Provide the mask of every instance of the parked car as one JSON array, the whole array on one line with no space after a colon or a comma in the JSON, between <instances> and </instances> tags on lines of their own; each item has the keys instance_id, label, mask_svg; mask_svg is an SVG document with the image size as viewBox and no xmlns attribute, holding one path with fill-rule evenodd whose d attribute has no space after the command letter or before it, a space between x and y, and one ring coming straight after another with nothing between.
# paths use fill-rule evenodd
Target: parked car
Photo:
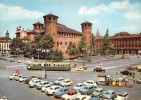
<instances>
[{"instance_id":1,"label":"parked car","mask_svg":"<svg viewBox=\"0 0 141 100\"><path fill-rule=\"evenodd\" d=\"M17 75L18 77L18 75L14 73L15 74L13 74L8 78L11 80L13 80Z\"/></svg>"},{"instance_id":2,"label":"parked car","mask_svg":"<svg viewBox=\"0 0 141 100\"><path fill-rule=\"evenodd\" d=\"M122 92L117 94L117 98L114 99L116 100L129 100L129 96L128 92L122 91Z\"/></svg>"},{"instance_id":3,"label":"parked car","mask_svg":"<svg viewBox=\"0 0 141 100\"><path fill-rule=\"evenodd\" d=\"M62 95L61 100L75 100L76 97L77 99L77 97L80 93L77 91L79 90L71 89L69 90L68 90L67 94Z\"/></svg>"},{"instance_id":4,"label":"parked car","mask_svg":"<svg viewBox=\"0 0 141 100\"><path fill-rule=\"evenodd\" d=\"M69 89L68 87L61 87L59 90L54 93L54 97L60 99L63 94L66 94Z\"/></svg>"},{"instance_id":5,"label":"parked car","mask_svg":"<svg viewBox=\"0 0 141 100\"><path fill-rule=\"evenodd\" d=\"M35 85L36 89L40 90L44 85L49 84L51 83L47 81L42 81L36 84Z\"/></svg>"},{"instance_id":6,"label":"parked car","mask_svg":"<svg viewBox=\"0 0 141 100\"><path fill-rule=\"evenodd\" d=\"M25 80L23 81L25 82L23 83L28 84L30 80L35 79L42 79L40 77L34 76L30 76Z\"/></svg>"},{"instance_id":7,"label":"parked car","mask_svg":"<svg viewBox=\"0 0 141 100\"><path fill-rule=\"evenodd\" d=\"M27 76L23 76L19 78L19 82L22 82L27 79Z\"/></svg>"},{"instance_id":8,"label":"parked car","mask_svg":"<svg viewBox=\"0 0 141 100\"><path fill-rule=\"evenodd\" d=\"M122 70L120 73L124 75L133 75L134 73L129 70Z\"/></svg>"},{"instance_id":9,"label":"parked car","mask_svg":"<svg viewBox=\"0 0 141 100\"><path fill-rule=\"evenodd\" d=\"M22 75L18 75L13 78L17 81L19 81L20 78L24 76Z\"/></svg>"},{"instance_id":10,"label":"parked car","mask_svg":"<svg viewBox=\"0 0 141 100\"><path fill-rule=\"evenodd\" d=\"M88 100L92 97L88 95L83 95L79 94L75 99L76 100Z\"/></svg>"},{"instance_id":11,"label":"parked car","mask_svg":"<svg viewBox=\"0 0 141 100\"><path fill-rule=\"evenodd\" d=\"M83 83L84 84L87 86L88 85L94 85L92 86L97 87L97 83L92 80L89 80Z\"/></svg>"},{"instance_id":12,"label":"parked car","mask_svg":"<svg viewBox=\"0 0 141 100\"><path fill-rule=\"evenodd\" d=\"M42 93L43 92L44 92L49 88L54 85L53 83L50 83L45 85L41 88Z\"/></svg>"},{"instance_id":13,"label":"parked car","mask_svg":"<svg viewBox=\"0 0 141 100\"><path fill-rule=\"evenodd\" d=\"M74 70L79 71L84 71L83 67L78 67Z\"/></svg>"},{"instance_id":14,"label":"parked car","mask_svg":"<svg viewBox=\"0 0 141 100\"><path fill-rule=\"evenodd\" d=\"M30 80L29 83L29 87L31 88L35 86L36 83L37 85L37 83L42 81L38 79L37 79L35 80Z\"/></svg>"},{"instance_id":15,"label":"parked car","mask_svg":"<svg viewBox=\"0 0 141 100\"><path fill-rule=\"evenodd\" d=\"M105 68L104 70L102 67L96 67L94 70L94 72L105 72Z\"/></svg>"},{"instance_id":16,"label":"parked car","mask_svg":"<svg viewBox=\"0 0 141 100\"><path fill-rule=\"evenodd\" d=\"M82 87L87 86L85 84L81 83L77 83L76 86L73 87L73 89L75 89L79 91L79 89L84 88Z\"/></svg>"},{"instance_id":17,"label":"parked car","mask_svg":"<svg viewBox=\"0 0 141 100\"><path fill-rule=\"evenodd\" d=\"M83 87L84 88L79 89L79 91L82 95L86 94L84 95L91 94L92 94L95 89L95 87L91 85L87 85Z\"/></svg>"},{"instance_id":18,"label":"parked car","mask_svg":"<svg viewBox=\"0 0 141 100\"><path fill-rule=\"evenodd\" d=\"M5 96L1 96L0 94L0 100L7 100L9 99Z\"/></svg>"},{"instance_id":19,"label":"parked car","mask_svg":"<svg viewBox=\"0 0 141 100\"><path fill-rule=\"evenodd\" d=\"M52 86L46 90L46 95L54 95L56 91L57 92L60 88L60 86L55 85L53 86Z\"/></svg>"},{"instance_id":20,"label":"parked car","mask_svg":"<svg viewBox=\"0 0 141 100\"><path fill-rule=\"evenodd\" d=\"M113 90L106 90L108 91L104 91L103 95L103 99L109 99L112 100L110 99L114 100L117 96L117 92L116 92Z\"/></svg>"},{"instance_id":21,"label":"parked car","mask_svg":"<svg viewBox=\"0 0 141 100\"><path fill-rule=\"evenodd\" d=\"M71 86L72 85L72 81L70 79L66 79L59 84L62 86Z\"/></svg>"},{"instance_id":22,"label":"parked car","mask_svg":"<svg viewBox=\"0 0 141 100\"><path fill-rule=\"evenodd\" d=\"M63 80L64 82L64 78L59 78L55 81L54 82L55 85L59 85Z\"/></svg>"},{"instance_id":23,"label":"parked car","mask_svg":"<svg viewBox=\"0 0 141 100\"><path fill-rule=\"evenodd\" d=\"M98 97L98 98L103 96L103 89L101 88L97 88L93 91L92 96L93 97Z\"/></svg>"}]
</instances>

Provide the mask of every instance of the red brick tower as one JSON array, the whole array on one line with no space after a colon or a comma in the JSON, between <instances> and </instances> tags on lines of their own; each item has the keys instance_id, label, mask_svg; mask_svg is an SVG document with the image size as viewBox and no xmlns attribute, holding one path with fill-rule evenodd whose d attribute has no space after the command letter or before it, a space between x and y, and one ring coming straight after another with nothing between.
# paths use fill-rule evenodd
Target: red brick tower
<instances>
[{"instance_id":1,"label":"red brick tower","mask_svg":"<svg viewBox=\"0 0 141 100\"><path fill-rule=\"evenodd\" d=\"M57 24L58 16L56 16L52 14L49 14L44 16L43 15L45 27L45 34L51 34L55 43L54 48L52 49L56 49L57 33Z\"/></svg>"},{"instance_id":2,"label":"red brick tower","mask_svg":"<svg viewBox=\"0 0 141 100\"><path fill-rule=\"evenodd\" d=\"M85 21L87 22L85 22L81 24L82 28L82 33L85 34L86 38L86 42L87 46L90 46L90 39L92 32L92 23Z\"/></svg>"},{"instance_id":3,"label":"red brick tower","mask_svg":"<svg viewBox=\"0 0 141 100\"><path fill-rule=\"evenodd\" d=\"M43 15L45 27L45 34L49 33L50 34L54 34L52 35L57 34L57 22L58 16L56 16L52 14L49 14L44 16Z\"/></svg>"}]
</instances>

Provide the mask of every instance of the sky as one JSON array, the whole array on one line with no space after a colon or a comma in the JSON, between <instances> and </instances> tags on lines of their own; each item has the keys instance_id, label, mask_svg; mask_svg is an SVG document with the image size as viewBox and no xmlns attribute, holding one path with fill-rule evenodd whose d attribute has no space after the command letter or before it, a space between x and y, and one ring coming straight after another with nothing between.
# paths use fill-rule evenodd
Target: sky
<instances>
[{"instance_id":1,"label":"sky","mask_svg":"<svg viewBox=\"0 0 141 100\"><path fill-rule=\"evenodd\" d=\"M15 37L16 27L21 26L25 30L29 29L32 30L33 28L33 23L39 22L38 21L38 20L42 23L44 23L43 18L43 16L51 13L59 17L58 22L78 31L82 32L81 27L81 23L88 21L92 23L93 23L92 30L93 34L96 34L97 30L98 29L101 35L104 36L106 32L106 29L109 29L109 35L111 36L117 33L122 32L127 32L131 34L141 33L141 0L0 0L0 37L2 36L4 37L7 30L9 31L11 39Z\"/></svg>"}]
</instances>

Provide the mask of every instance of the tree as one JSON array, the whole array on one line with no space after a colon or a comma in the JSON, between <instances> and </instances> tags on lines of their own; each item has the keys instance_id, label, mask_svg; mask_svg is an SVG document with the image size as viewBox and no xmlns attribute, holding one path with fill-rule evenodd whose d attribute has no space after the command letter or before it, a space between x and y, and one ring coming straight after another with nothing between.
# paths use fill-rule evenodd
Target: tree
<instances>
[{"instance_id":1,"label":"tree","mask_svg":"<svg viewBox=\"0 0 141 100\"><path fill-rule=\"evenodd\" d=\"M92 32L90 42L90 51L91 53L95 52L95 38Z\"/></svg>"},{"instance_id":2,"label":"tree","mask_svg":"<svg viewBox=\"0 0 141 100\"><path fill-rule=\"evenodd\" d=\"M47 34L44 36L43 37L39 42L39 46L40 45L42 49L49 49L53 48L54 44L53 37L49 34Z\"/></svg>"},{"instance_id":3,"label":"tree","mask_svg":"<svg viewBox=\"0 0 141 100\"><path fill-rule=\"evenodd\" d=\"M69 42L69 44L67 48L66 52L70 57L71 59L71 57L76 55L77 51L76 44L71 42Z\"/></svg>"},{"instance_id":4,"label":"tree","mask_svg":"<svg viewBox=\"0 0 141 100\"><path fill-rule=\"evenodd\" d=\"M109 35L109 31L108 28L104 37L104 55L107 55L114 54L114 50L112 44L111 45Z\"/></svg>"},{"instance_id":5,"label":"tree","mask_svg":"<svg viewBox=\"0 0 141 100\"><path fill-rule=\"evenodd\" d=\"M21 39L17 38L13 38L12 42L10 46L11 52L11 54L15 54L16 53L16 49L19 48L19 50L23 50L25 46Z\"/></svg>"},{"instance_id":6,"label":"tree","mask_svg":"<svg viewBox=\"0 0 141 100\"><path fill-rule=\"evenodd\" d=\"M80 53L84 53L83 47L84 48L86 48L86 41L85 43L86 39L86 38L84 34L83 35L78 45L79 54Z\"/></svg>"}]
</instances>

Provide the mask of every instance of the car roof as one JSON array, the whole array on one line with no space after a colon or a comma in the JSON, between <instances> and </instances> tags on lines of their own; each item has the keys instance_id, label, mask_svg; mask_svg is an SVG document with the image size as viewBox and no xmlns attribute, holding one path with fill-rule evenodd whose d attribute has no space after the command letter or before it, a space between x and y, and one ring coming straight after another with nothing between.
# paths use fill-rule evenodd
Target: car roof
<instances>
[{"instance_id":1,"label":"car roof","mask_svg":"<svg viewBox=\"0 0 141 100\"><path fill-rule=\"evenodd\" d=\"M63 81L70 81L70 79L66 79Z\"/></svg>"},{"instance_id":2,"label":"car roof","mask_svg":"<svg viewBox=\"0 0 141 100\"><path fill-rule=\"evenodd\" d=\"M114 90L108 90L104 92L109 92L110 93L114 92Z\"/></svg>"},{"instance_id":3,"label":"car roof","mask_svg":"<svg viewBox=\"0 0 141 100\"><path fill-rule=\"evenodd\" d=\"M92 80L87 80L87 82L95 82Z\"/></svg>"},{"instance_id":4,"label":"car roof","mask_svg":"<svg viewBox=\"0 0 141 100\"><path fill-rule=\"evenodd\" d=\"M61 87L61 89L66 90L64 89L68 89L68 87Z\"/></svg>"},{"instance_id":5,"label":"car roof","mask_svg":"<svg viewBox=\"0 0 141 100\"><path fill-rule=\"evenodd\" d=\"M57 78L60 79L65 79L63 78Z\"/></svg>"},{"instance_id":6,"label":"car roof","mask_svg":"<svg viewBox=\"0 0 141 100\"><path fill-rule=\"evenodd\" d=\"M77 83L77 85L82 85L84 83Z\"/></svg>"},{"instance_id":7,"label":"car roof","mask_svg":"<svg viewBox=\"0 0 141 100\"><path fill-rule=\"evenodd\" d=\"M74 93L78 91L75 89L71 89L67 91L69 92L67 93Z\"/></svg>"}]
</instances>

